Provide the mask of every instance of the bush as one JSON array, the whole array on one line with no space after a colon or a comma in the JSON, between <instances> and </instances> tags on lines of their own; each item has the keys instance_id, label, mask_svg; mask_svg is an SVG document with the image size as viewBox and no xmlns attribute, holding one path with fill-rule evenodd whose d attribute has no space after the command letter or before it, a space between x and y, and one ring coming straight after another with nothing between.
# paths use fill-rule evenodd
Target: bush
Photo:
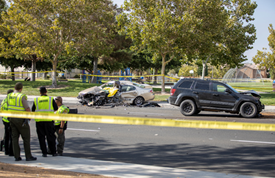
<instances>
[{"instance_id":1,"label":"bush","mask_svg":"<svg viewBox=\"0 0 275 178\"><path fill-rule=\"evenodd\" d=\"M80 78L80 75L76 74L73 78Z\"/></svg>"},{"instance_id":2,"label":"bush","mask_svg":"<svg viewBox=\"0 0 275 178\"><path fill-rule=\"evenodd\" d=\"M6 75L6 79L12 79L12 75L8 75L7 77Z\"/></svg>"},{"instance_id":3,"label":"bush","mask_svg":"<svg viewBox=\"0 0 275 178\"><path fill-rule=\"evenodd\" d=\"M3 74L0 74L0 79L6 79L7 75Z\"/></svg>"}]
</instances>

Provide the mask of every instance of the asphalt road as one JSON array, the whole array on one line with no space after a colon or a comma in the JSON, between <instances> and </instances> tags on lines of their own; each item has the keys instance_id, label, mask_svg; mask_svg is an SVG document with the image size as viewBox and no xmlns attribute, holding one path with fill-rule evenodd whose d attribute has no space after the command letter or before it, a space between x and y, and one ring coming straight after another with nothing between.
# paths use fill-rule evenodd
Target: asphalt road
<instances>
[{"instance_id":1,"label":"asphalt road","mask_svg":"<svg viewBox=\"0 0 275 178\"><path fill-rule=\"evenodd\" d=\"M240 131L230 130L197 129L183 128L160 127L104 124L69 122L66 132L65 156L77 157L131 163L198 170L260 176L274 177L275 173L275 151L275 137L273 132ZM165 118L174 119L180 119L213 120L237 122L255 122L274 123L274 119L267 118L255 119L245 119L235 115L220 113L212 113L202 112L199 116L193 117L183 117L178 109L158 108L147 108L127 107L121 106L112 108L108 106L98 108L84 107L79 105L71 104L69 108L78 108L79 114L112 115ZM31 122L31 129L32 140L31 147L34 152L40 153L38 141L36 134L34 122ZM4 134L1 130L0 137Z\"/></svg>"}]
</instances>

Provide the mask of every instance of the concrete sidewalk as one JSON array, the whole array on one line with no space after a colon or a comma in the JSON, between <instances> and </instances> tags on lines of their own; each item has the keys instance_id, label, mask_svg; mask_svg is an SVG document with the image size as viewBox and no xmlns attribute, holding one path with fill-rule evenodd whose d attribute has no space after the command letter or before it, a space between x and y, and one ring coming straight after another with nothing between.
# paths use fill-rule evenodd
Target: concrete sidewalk
<instances>
[{"instance_id":1,"label":"concrete sidewalk","mask_svg":"<svg viewBox=\"0 0 275 178\"><path fill-rule=\"evenodd\" d=\"M50 156L45 158L41 156L41 154L34 153L33 156L37 157L37 161L30 161L26 162L24 157L22 157L23 161L15 162L13 157L5 156L3 152L0 152L0 162L18 165L31 166L35 167L39 167L58 170L70 171L82 173L94 174L107 176L123 178L154 178L152 177L161 178L263 178L265 177L249 176L234 174L219 173L193 170L172 168L153 166L134 164L125 163L109 161L104 161L88 159L76 158L62 156L54 157ZM21 156L25 154L22 152Z\"/></svg>"}]
</instances>

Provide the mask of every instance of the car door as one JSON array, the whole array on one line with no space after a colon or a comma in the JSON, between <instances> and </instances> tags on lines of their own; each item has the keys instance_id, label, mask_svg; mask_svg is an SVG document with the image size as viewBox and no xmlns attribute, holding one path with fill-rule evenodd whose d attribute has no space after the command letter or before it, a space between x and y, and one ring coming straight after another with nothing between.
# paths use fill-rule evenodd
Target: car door
<instances>
[{"instance_id":1,"label":"car door","mask_svg":"<svg viewBox=\"0 0 275 178\"><path fill-rule=\"evenodd\" d=\"M128 103L132 103L133 101L138 95L137 91L135 86L131 85L123 85L121 89L121 95L120 95L122 98L124 102Z\"/></svg>"},{"instance_id":2,"label":"car door","mask_svg":"<svg viewBox=\"0 0 275 178\"><path fill-rule=\"evenodd\" d=\"M193 89L193 94L197 97L197 101L198 101L200 106L203 108L207 107L211 107L212 96L209 83L208 81L197 81Z\"/></svg>"},{"instance_id":3,"label":"car door","mask_svg":"<svg viewBox=\"0 0 275 178\"><path fill-rule=\"evenodd\" d=\"M225 85L221 83L216 82L212 82L211 87L212 91L213 99L211 103L212 103L211 105L218 108L226 108L230 109L233 108L238 98L237 95L234 95L234 92L233 92Z\"/></svg>"}]
</instances>

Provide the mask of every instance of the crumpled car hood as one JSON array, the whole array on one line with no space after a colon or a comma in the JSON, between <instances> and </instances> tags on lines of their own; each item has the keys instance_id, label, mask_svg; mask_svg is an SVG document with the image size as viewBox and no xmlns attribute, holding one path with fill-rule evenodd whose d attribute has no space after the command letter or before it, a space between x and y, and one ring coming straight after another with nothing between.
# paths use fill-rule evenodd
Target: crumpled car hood
<instances>
[{"instance_id":1,"label":"crumpled car hood","mask_svg":"<svg viewBox=\"0 0 275 178\"><path fill-rule=\"evenodd\" d=\"M87 94L88 93L95 94L101 91L103 89L99 88L101 87L95 86L84 90L80 92L79 91L79 95L83 95L82 96Z\"/></svg>"},{"instance_id":2,"label":"crumpled car hood","mask_svg":"<svg viewBox=\"0 0 275 178\"><path fill-rule=\"evenodd\" d=\"M257 92L253 90L248 90L250 91L240 92L238 93L243 94L251 94L252 96L261 98L260 94Z\"/></svg>"}]
</instances>

